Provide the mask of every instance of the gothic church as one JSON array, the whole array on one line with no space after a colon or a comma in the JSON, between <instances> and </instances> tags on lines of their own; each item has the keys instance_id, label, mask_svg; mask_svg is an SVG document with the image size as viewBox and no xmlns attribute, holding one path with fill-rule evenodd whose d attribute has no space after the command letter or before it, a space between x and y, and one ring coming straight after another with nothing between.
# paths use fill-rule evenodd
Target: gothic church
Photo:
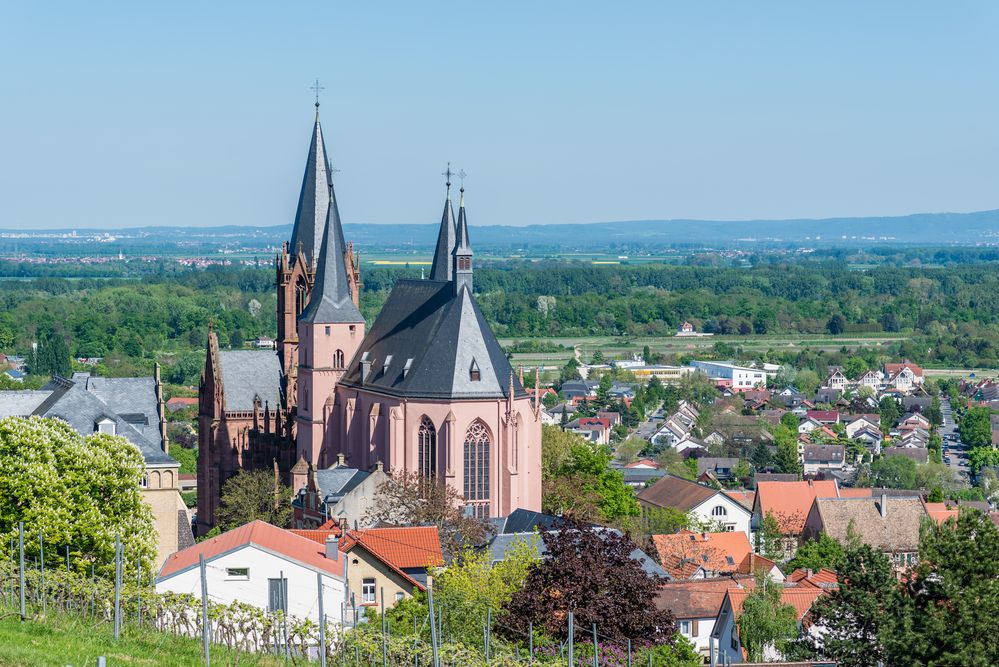
<instances>
[{"instance_id":1,"label":"gothic church","mask_svg":"<svg viewBox=\"0 0 999 667\"><path fill-rule=\"evenodd\" d=\"M316 117L292 235L276 258L278 335L275 350L220 350L216 334L210 330L199 395L198 535L214 526L222 484L239 470L272 469L288 483L301 484L303 469L329 467L341 457L349 467L370 471L380 464L389 472L406 471L440 477L464 496L468 510L481 517L505 516L517 508L541 510L541 426L538 400L524 389L482 314L473 295L473 255L462 188L456 223L448 189L429 280L398 280L369 331L359 309L360 275L358 256L344 238L317 106Z\"/></svg>"}]
</instances>

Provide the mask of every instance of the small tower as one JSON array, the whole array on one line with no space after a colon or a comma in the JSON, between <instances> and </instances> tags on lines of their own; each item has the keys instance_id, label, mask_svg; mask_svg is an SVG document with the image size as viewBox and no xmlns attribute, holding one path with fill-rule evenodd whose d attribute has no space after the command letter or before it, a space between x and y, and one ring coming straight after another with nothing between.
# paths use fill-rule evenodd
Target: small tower
<instances>
[{"instance_id":1,"label":"small tower","mask_svg":"<svg viewBox=\"0 0 999 667\"><path fill-rule=\"evenodd\" d=\"M364 335L364 321L351 292L351 282L348 276L346 249L335 195L331 188L330 199L313 287L309 302L298 319L298 371L297 456L314 465L319 464L327 426L325 406L336 385L361 343Z\"/></svg>"},{"instance_id":2,"label":"small tower","mask_svg":"<svg viewBox=\"0 0 999 667\"><path fill-rule=\"evenodd\" d=\"M456 242L455 222L450 198L451 176L450 164L444 174L446 178L446 199L441 221L434 257L430 274L430 280L439 281L451 281L453 276L452 255Z\"/></svg>"},{"instance_id":3,"label":"small tower","mask_svg":"<svg viewBox=\"0 0 999 667\"><path fill-rule=\"evenodd\" d=\"M464 202L464 188L460 188L459 213L457 227L456 242L453 252L453 281L455 294L460 293L462 287L467 287L470 294L472 293L472 250L469 240Z\"/></svg>"}]
</instances>

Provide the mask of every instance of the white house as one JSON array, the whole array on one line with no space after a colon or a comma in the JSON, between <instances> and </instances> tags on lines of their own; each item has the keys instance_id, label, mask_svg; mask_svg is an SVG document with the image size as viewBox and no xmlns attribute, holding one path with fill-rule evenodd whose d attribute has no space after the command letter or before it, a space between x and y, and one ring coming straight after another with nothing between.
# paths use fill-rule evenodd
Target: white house
<instances>
[{"instance_id":1,"label":"white house","mask_svg":"<svg viewBox=\"0 0 999 667\"><path fill-rule=\"evenodd\" d=\"M760 386L765 388L767 383L767 375L765 371L755 368L742 367L729 363L696 360L691 362L692 366L702 371L713 381L719 384L730 388L735 391L742 391Z\"/></svg>"},{"instance_id":2,"label":"white house","mask_svg":"<svg viewBox=\"0 0 999 667\"><path fill-rule=\"evenodd\" d=\"M799 423L797 430L799 434L808 434L822 426L816 419L808 418Z\"/></svg>"},{"instance_id":3,"label":"white house","mask_svg":"<svg viewBox=\"0 0 999 667\"><path fill-rule=\"evenodd\" d=\"M318 575L322 579L324 610L328 624L342 625L346 597L345 556L338 551L337 543L332 541L324 545L258 520L179 551L167 558L156 580L157 593L173 592L201 597L201 580L199 560L203 555L206 565L207 590L212 601L224 604L238 601L252 605L266 612L283 610L290 616L318 621Z\"/></svg>"},{"instance_id":4,"label":"white house","mask_svg":"<svg viewBox=\"0 0 999 667\"><path fill-rule=\"evenodd\" d=\"M847 437L852 439L856 437L858 433L866 429L874 430L876 431L880 429L880 418L876 415L861 414L850 418L845 424L845 433Z\"/></svg>"},{"instance_id":5,"label":"white house","mask_svg":"<svg viewBox=\"0 0 999 667\"><path fill-rule=\"evenodd\" d=\"M751 592L751 587L733 587L728 589L711 632L710 641L712 646L709 650L709 662L710 666L743 663L744 659L737 621L746 599ZM797 622L800 629L802 621L810 608L817 598L826 593L825 589L813 587L781 588L781 603L794 607ZM773 646L766 646L764 650L764 661L781 662L785 657ZM823 632L821 628L813 625L807 632L816 634Z\"/></svg>"},{"instance_id":6,"label":"white house","mask_svg":"<svg viewBox=\"0 0 999 667\"><path fill-rule=\"evenodd\" d=\"M826 379L824 386L835 389L845 390L849 380L847 378L839 367L831 367L830 373Z\"/></svg>"},{"instance_id":7,"label":"white house","mask_svg":"<svg viewBox=\"0 0 999 667\"><path fill-rule=\"evenodd\" d=\"M752 512L727 494L712 488L671 475L666 475L650 486L638 493L637 498L643 509L672 507L691 514L694 519L705 525L717 524L719 531L743 531L752 540L751 524Z\"/></svg>"}]
</instances>

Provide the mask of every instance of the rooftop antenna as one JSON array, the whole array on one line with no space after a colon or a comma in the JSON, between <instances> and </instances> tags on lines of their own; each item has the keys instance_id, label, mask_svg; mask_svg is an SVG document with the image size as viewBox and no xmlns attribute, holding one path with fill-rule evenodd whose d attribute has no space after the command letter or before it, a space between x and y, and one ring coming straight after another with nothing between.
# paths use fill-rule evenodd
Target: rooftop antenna
<instances>
[{"instance_id":1,"label":"rooftop antenna","mask_svg":"<svg viewBox=\"0 0 999 667\"><path fill-rule=\"evenodd\" d=\"M318 77L310 88L310 90L313 90L315 94L315 107L318 112L320 104L320 92L326 89L322 85L321 87Z\"/></svg>"}]
</instances>

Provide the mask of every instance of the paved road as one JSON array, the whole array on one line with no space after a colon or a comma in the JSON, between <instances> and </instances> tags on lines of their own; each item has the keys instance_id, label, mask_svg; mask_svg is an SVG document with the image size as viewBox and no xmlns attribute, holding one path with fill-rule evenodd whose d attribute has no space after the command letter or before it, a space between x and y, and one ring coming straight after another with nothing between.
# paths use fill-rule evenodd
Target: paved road
<instances>
[{"instance_id":1,"label":"paved road","mask_svg":"<svg viewBox=\"0 0 999 667\"><path fill-rule=\"evenodd\" d=\"M952 407L947 399L943 398L941 402L941 410L943 417L943 425L938 429L943 439L943 449L944 462L955 472L961 475L966 481L969 473L966 446L959 441L959 433L954 418Z\"/></svg>"}]
</instances>

